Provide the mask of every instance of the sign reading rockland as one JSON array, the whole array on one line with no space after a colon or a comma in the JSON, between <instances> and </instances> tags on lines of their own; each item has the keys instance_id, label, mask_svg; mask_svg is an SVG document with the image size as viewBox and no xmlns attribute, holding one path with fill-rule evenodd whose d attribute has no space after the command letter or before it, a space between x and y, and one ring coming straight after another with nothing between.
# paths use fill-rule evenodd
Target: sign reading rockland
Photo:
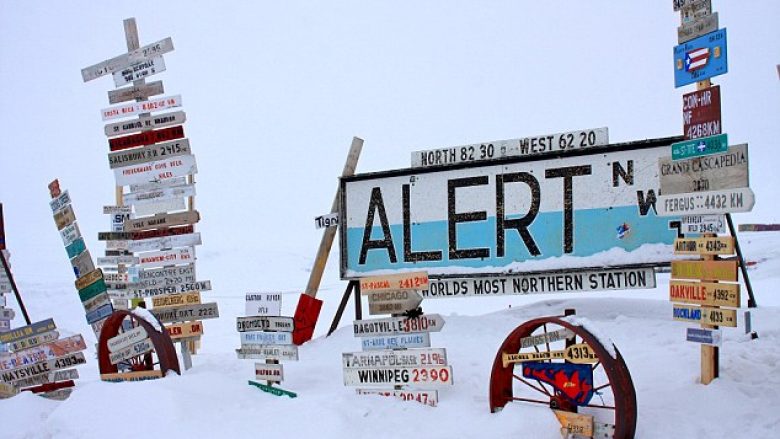
<instances>
[{"instance_id":1,"label":"sign reading rockland","mask_svg":"<svg viewBox=\"0 0 780 439\"><path fill-rule=\"evenodd\" d=\"M451 275L502 274L512 271L544 271L577 268L620 266L669 262L671 255L670 246L677 234L670 229L669 219L656 217L654 208L659 186L658 159L668 155L670 138L612 146L598 153L544 160L521 158L500 164L478 163L456 167L399 170L342 178L341 184L343 218L341 222L341 275L349 279L392 271L427 270L431 276Z\"/></svg>"}]
</instances>

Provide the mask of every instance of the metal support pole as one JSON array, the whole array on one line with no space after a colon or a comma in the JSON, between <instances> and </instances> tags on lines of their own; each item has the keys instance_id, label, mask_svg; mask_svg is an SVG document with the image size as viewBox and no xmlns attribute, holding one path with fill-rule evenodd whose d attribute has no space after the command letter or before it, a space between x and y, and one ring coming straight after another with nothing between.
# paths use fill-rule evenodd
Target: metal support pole
<instances>
[{"instance_id":1,"label":"metal support pole","mask_svg":"<svg viewBox=\"0 0 780 439\"><path fill-rule=\"evenodd\" d=\"M740 268L748 294L748 308L754 308L758 306L755 299L744 259L731 216L731 214L726 214L726 219L730 234L734 238L735 248Z\"/></svg>"}]
</instances>

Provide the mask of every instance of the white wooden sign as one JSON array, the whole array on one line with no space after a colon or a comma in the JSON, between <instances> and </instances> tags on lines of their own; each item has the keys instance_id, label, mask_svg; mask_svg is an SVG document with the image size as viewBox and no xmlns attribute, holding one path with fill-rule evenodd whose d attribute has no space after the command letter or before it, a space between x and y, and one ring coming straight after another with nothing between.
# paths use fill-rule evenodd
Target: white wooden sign
<instances>
[{"instance_id":1,"label":"white wooden sign","mask_svg":"<svg viewBox=\"0 0 780 439\"><path fill-rule=\"evenodd\" d=\"M245 297L245 316L279 316L281 312L281 293L247 293Z\"/></svg>"},{"instance_id":2,"label":"white wooden sign","mask_svg":"<svg viewBox=\"0 0 780 439\"><path fill-rule=\"evenodd\" d=\"M122 349L109 353L109 359L112 365L136 356L142 355L153 350L154 346L149 338L144 338Z\"/></svg>"},{"instance_id":3,"label":"white wooden sign","mask_svg":"<svg viewBox=\"0 0 780 439\"><path fill-rule=\"evenodd\" d=\"M239 359L262 359L275 360L298 361L298 347L295 345L274 345L252 344L242 344L242 348L235 350Z\"/></svg>"},{"instance_id":4,"label":"white wooden sign","mask_svg":"<svg viewBox=\"0 0 780 439\"><path fill-rule=\"evenodd\" d=\"M140 260L137 256L122 255L124 256L115 256L97 257L97 264L101 266L105 266L118 265L122 264L125 265L134 265L139 264Z\"/></svg>"},{"instance_id":5,"label":"white wooden sign","mask_svg":"<svg viewBox=\"0 0 780 439\"><path fill-rule=\"evenodd\" d=\"M127 149L114 152L108 154L109 166L112 169L145 163L151 161L170 158L191 153L189 140L185 138L150 145L139 148ZM160 186L168 186L167 182L161 183L146 183L143 185L150 186L154 185L158 187L131 188L131 192L145 192L163 188ZM173 179L177 186L185 185L187 181L182 181L182 178Z\"/></svg>"},{"instance_id":6,"label":"white wooden sign","mask_svg":"<svg viewBox=\"0 0 780 439\"><path fill-rule=\"evenodd\" d=\"M394 390L372 389L356 389L356 393L359 395L375 395L389 397L393 397L405 401L415 401L431 407L436 407L438 404L438 391L434 390Z\"/></svg>"},{"instance_id":7,"label":"white wooden sign","mask_svg":"<svg viewBox=\"0 0 780 439\"><path fill-rule=\"evenodd\" d=\"M240 334L242 348L246 345L292 345L292 334L289 332L244 332Z\"/></svg>"},{"instance_id":8,"label":"white wooden sign","mask_svg":"<svg viewBox=\"0 0 780 439\"><path fill-rule=\"evenodd\" d=\"M357 369L343 369L345 386L382 386L409 385L421 388L448 386L453 384L452 374L452 370L450 366L435 366L427 367L423 366L413 367L375 368Z\"/></svg>"},{"instance_id":9,"label":"white wooden sign","mask_svg":"<svg viewBox=\"0 0 780 439\"><path fill-rule=\"evenodd\" d=\"M719 214L745 212L751 211L755 203L755 197L753 191L749 188L738 188L725 190L672 195L663 195L659 196L656 204L658 216L670 216L704 214Z\"/></svg>"},{"instance_id":10,"label":"white wooden sign","mask_svg":"<svg viewBox=\"0 0 780 439\"><path fill-rule=\"evenodd\" d=\"M148 333L141 325L128 331L126 331L108 340L107 344L109 352L116 352L126 348L139 341L148 337Z\"/></svg>"},{"instance_id":11,"label":"white wooden sign","mask_svg":"<svg viewBox=\"0 0 780 439\"><path fill-rule=\"evenodd\" d=\"M363 320L354 320L353 325L354 335L358 337L363 337L385 335L393 335L401 333L424 332L437 332L441 330L445 323L444 319L439 314L425 314L418 317L411 318L403 317L394 317L381 319Z\"/></svg>"},{"instance_id":12,"label":"white wooden sign","mask_svg":"<svg viewBox=\"0 0 780 439\"><path fill-rule=\"evenodd\" d=\"M529 348L537 345L553 343L559 341L573 339L575 335L572 331L566 328L550 332L521 338L521 348Z\"/></svg>"},{"instance_id":13,"label":"white wooden sign","mask_svg":"<svg viewBox=\"0 0 780 439\"><path fill-rule=\"evenodd\" d=\"M447 365L447 360L446 349L442 348L424 348L420 349L383 350L351 353L343 353L342 358L343 368L349 368L388 367L431 366L438 366Z\"/></svg>"},{"instance_id":14,"label":"white wooden sign","mask_svg":"<svg viewBox=\"0 0 780 439\"><path fill-rule=\"evenodd\" d=\"M166 68L163 57L161 56L155 56L155 57L133 64L122 70L114 72L113 75L114 82L116 87L120 87L129 84L133 82L158 73L164 72Z\"/></svg>"},{"instance_id":15,"label":"white wooden sign","mask_svg":"<svg viewBox=\"0 0 780 439\"><path fill-rule=\"evenodd\" d=\"M167 214L159 214L149 218L142 218L126 221L124 227L124 231L139 231L184 225L194 224L198 222L200 218L197 211L182 212Z\"/></svg>"},{"instance_id":16,"label":"white wooden sign","mask_svg":"<svg viewBox=\"0 0 780 439\"><path fill-rule=\"evenodd\" d=\"M204 319L218 318L219 315L217 303L207 303L203 304L196 304L161 308L151 310L152 314L162 323L189 321Z\"/></svg>"},{"instance_id":17,"label":"white wooden sign","mask_svg":"<svg viewBox=\"0 0 780 439\"><path fill-rule=\"evenodd\" d=\"M124 204L138 206L136 205L146 204L186 197L191 197L196 195L195 184L161 189L148 192L132 192L123 195Z\"/></svg>"},{"instance_id":18,"label":"white wooden sign","mask_svg":"<svg viewBox=\"0 0 780 439\"><path fill-rule=\"evenodd\" d=\"M138 240L126 241L107 241L107 248L112 249L116 249L127 250L133 252L146 252L156 250L167 249L179 247L190 247L202 244L200 232L198 232L188 234L168 236Z\"/></svg>"},{"instance_id":19,"label":"white wooden sign","mask_svg":"<svg viewBox=\"0 0 780 439\"><path fill-rule=\"evenodd\" d=\"M128 66L153 57L162 55L170 52L174 49L172 39L169 37L164 39L139 48L110 59L85 68L81 70L83 81L86 82L122 69Z\"/></svg>"},{"instance_id":20,"label":"white wooden sign","mask_svg":"<svg viewBox=\"0 0 780 439\"><path fill-rule=\"evenodd\" d=\"M104 121L120 118L135 116L145 113L149 113L182 106L182 100L181 95L174 95L157 98L146 101L128 103L106 108L101 111L102 117Z\"/></svg>"},{"instance_id":21,"label":"white wooden sign","mask_svg":"<svg viewBox=\"0 0 780 439\"><path fill-rule=\"evenodd\" d=\"M62 369L86 363L83 353L79 352L66 355L52 359L22 366L15 369L0 372L0 378L7 383L9 383L30 377L49 373L59 369Z\"/></svg>"},{"instance_id":22,"label":"white wooden sign","mask_svg":"<svg viewBox=\"0 0 780 439\"><path fill-rule=\"evenodd\" d=\"M681 218L681 232L684 234L694 234L713 233L717 234L722 233L726 233L726 221L724 215L686 215Z\"/></svg>"},{"instance_id":23,"label":"white wooden sign","mask_svg":"<svg viewBox=\"0 0 780 439\"><path fill-rule=\"evenodd\" d=\"M157 287L136 288L133 292L133 297L138 298L149 297L153 297L161 295L176 294L181 294L186 292L201 291L207 291L211 290L211 284L209 280L204 281L199 281L190 283L186 282Z\"/></svg>"},{"instance_id":24,"label":"white wooden sign","mask_svg":"<svg viewBox=\"0 0 780 439\"><path fill-rule=\"evenodd\" d=\"M370 315L403 313L408 310L414 309L418 307L422 301L422 297L418 291L410 290L405 290L401 291L388 291L372 292L368 294L369 308Z\"/></svg>"},{"instance_id":25,"label":"white wooden sign","mask_svg":"<svg viewBox=\"0 0 780 439\"><path fill-rule=\"evenodd\" d=\"M338 226L339 213L337 212L332 213L315 217L315 227L318 229Z\"/></svg>"},{"instance_id":26,"label":"white wooden sign","mask_svg":"<svg viewBox=\"0 0 780 439\"><path fill-rule=\"evenodd\" d=\"M745 187L749 187L748 162L748 144L742 144L729 147L727 152L703 156L682 160L674 160L670 157L660 158L659 163L661 193L667 195L706 191L714 191Z\"/></svg>"},{"instance_id":27,"label":"white wooden sign","mask_svg":"<svg viewBox=\"0 0 780 439\"><path fill-rule=\"evenodd\" d=\"M186 209L186 202L184 198L177 198L138 205L134 205L136 216L145 216L154 215Z\"/></svg>"},{"instance_id":28,"label":"white wooden sign","mask_svg":"<svg viewBox=\"0 0 780 439\"><path fill-rule=\"evenodd\" d=\"M157 269L146 269L140 270L138 274L139 282L139 287L143 288L147 287L164 286L186 283L192 283L196 282L195 264L182 265L184 266L156 268Z\"/></svg>"},{"instance_id":29,"label":"white wooden sign","mask_svg":"<svg viewBox=\"0 0 780 439\"><path fill-rule=\"evenodd\" d=\"M187 177L178 177L159 182L152 182L136 184L131 184L129 187L131 192L148 192L167 188L187 185Z\"/></svg>"},{"instance_id":30,"label":"white wooden sign","mask_svg":"<svg viewBox=\"0 0 780 439\"><path fill-rule=\"evenodd\" d=\"M275 316L250 316L248 317L237 317L237 332L258 331L275 331L292 332L294 328L293 317Z\"/></svg>"},{"instance_id":31,"label":"white wooden sign","mask_svg":"<svg viewBox=\"0 0 780 439\"><path fill-rule=\"evenodd\" d=\"M78 224L74 222L60 230L61 237L63 241L63 243L66 247L72 243L76 240L82 237L82 236L78 227Z\"/></svg>"},{"instance_id":32,"label":"white wooden sign","mask_svg":"<svg viewBox=\"0 0 780 439\"><path fill-rule=\"evenodd\" d=\"M133 184L160 181L164 181L172 178L196 174L197 172L196 160L194 155L189 154L167 159L159 160L137 165L128 166L114 169L114 172L117 186L123 186Z\"/></svg>"},{"instance_id":33,"label":"white wooden sign","mask_svg":"<svg viewBox=\"0 0 780 439\"><path fill-rule=\"evenodd\" d=\"M146 130L162 128L183 124L186 120L186 113L182 111L173 112L147 116L141 116L137 119L112 123L105 125L104 129L106 136L111 137L134 133Z\"/></svg>"},{"instance_id":34,"label":"white wooden sign","mask_svg":"<svg viewBox=\"0 0 780 439\"><path fill-rule=\"evenodd\" d=\"M141 268L158 267L191 263L195 261L195 252L193 248L186 247L169 250L154 252L149 252L139 256L137 265Z\"/></svg>"},{"instance_id":35,"label":"white wooden sign","mask_svg":"<svg viewBox=\"0 0 780 439\"><path fill-rule=\"evenodd\" d=\"M283 364L273 364L255 363L255 368L256 378L259 380L264 380L278 382L282 382L284 379L283 368Z\"/></svg>"},{"instance_id":36,"label":"white wooden sign","mask_svg":"<svg viewBox=\"0 0 780 439\"><path fill-rule=\"evenodd\" d=\"M362 350L380 350L408 348L426 348L430 347L430 333L412 333L400 335L371 337L361 338Z\"/></svg>"},{"instance_id":37,"label":"white wooden sign","mask_svg":"<svg viewBox=\"0 0 780 439\"><path fill-rule=\"evenodd\" d=\"M109 90L108 92L109 104L116 104L137 99L146 98L164 93L164 87L162 81L156 81L143 84L137 86L133 85L125 88L114 90Z\"/></svg>"}]
</instances>

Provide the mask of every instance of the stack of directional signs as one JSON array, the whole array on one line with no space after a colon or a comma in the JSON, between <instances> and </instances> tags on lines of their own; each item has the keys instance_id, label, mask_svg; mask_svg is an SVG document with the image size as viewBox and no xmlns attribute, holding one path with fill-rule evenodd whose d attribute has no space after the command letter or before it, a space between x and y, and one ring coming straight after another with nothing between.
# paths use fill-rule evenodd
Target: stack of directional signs
<instances>
[{"instance_id":1,"label":"stack of directional signs","mask_svg":"<svg viewBox=\"0 0 780 439\"><path fill-rule=\"evenodd\" d=\"M6 332L0 333L0 343L7 344L11 352L0 352L0 398L12 396L20 391L29 391L51 399L64 400L69 396L75 384L73 380L79 377L78 371L73 367L86 363L85 356L80 352L87 348L81 335L75 335L61 339L52 318Z\"/></svg>"},{"instance_id":2,"label":"stack of directional signs","mask_svg":"<svg viewBox=\"0 0 780 439\"><path fill-rule=\"evenodd\" d=\"M268 393L278 396L285 395L294 398L298 394L273 386L282 382L284 378L283 365L279 364L279 360L298 361L298 347L292 344L292 332L294 328L293 318L281 316L281 293L247 293L246 298L246 317L237 317L237 328L241 336L241 348L236 350L239 359L265 359L266 363L255 363L256 380L267 380L267 385L249 379L249 384L255 386Z\"/></svg>"},{"instance_id":3,"label":"stack of directional signs","mask_svg":"<svg viewBox=\"0 0 780 439\"><path fill-rule=\"evenodd\" d=\"M0 266L0 333L6 332L10 331L11 323L15 315L14 311L9 308L5 308L7 304L5 295L12 292L12 288L8 276L2 266ZM3 255L10 267L10 252L6 249L2 249ZM7 352L7 345L0 343L0 352Z\"/></svg>"},{"instance_id":4,"label":"stack of directional signs","mask_svg":"<svg viewBox=\"0 0 780 439\"><path fill-rule=\"evenodd\" d=\"M430 348L430 332L439 332L444 324L443 318L437 314L421 315L418 307L422 299L418 290L428 289L428 276L424 271L397 275L361 278L360 283L361 293L368 294L370 314L394 314L389 318L354 321L354 334L362 340L363 352L343 353L344 385L358 387L357 393L390 396L409 401L415 401L435 407L438 402L438 393L434 388L453 384L452 369L447 364L446 350L442 348ZM383 390L370 387L385 387Z\"/></svg>"},{"instance_id":5,"label":"stack of directional signs","mask_svg":"<svg viewBox=\"0 0 780 439\"><path fill-rule=\"evenodd\" d=\"M100 238L107 241L107 258L97 261L110 263L118 274L113 290L118 298L151 299L155 316L163 323L176 323L169 327L173 340L181 343L185 369L190 367L190 353L194 353L203 332L201 320L219 317L217 303L201 303L200 292L212 289L209 281L198 282L195 275L195 246L201 245L201 235L193 229L200 217L194 208L196 161L182 127L187 117L183 111L159 112L182 106L182 95L153 97L165 93L162 81L146 83L145 78L166 71L163 55L174 50L171 37L140 47L135 20L129 19L124 22L128 52L83 69L82 75L85 82L111 73L116 87L128 86L108 92L109 104L118 104L101 110L103 121L125 119L105 126L109 147L108 162L115 175L117 190L117 206L107 206L104 211L113 215L112 224L123 222L111 232L101 234Z\"/></svg>"},{"instance_id":6,"label":"stack of directional signs","mask_svg":"<svg viewBox=\"0 0 780 439\"><path fill-rule=\"evenodd\" d=\"M75 285L86 314L86 318L98 339L105 320L113 313L113 308L101 270L95 268L80 231L78 227L68 191L61 191L58 180L54 180L49 186L50 194L52 198L50 204L56 225L59 230L76 277Z\"/></svg>"}]
</instances>

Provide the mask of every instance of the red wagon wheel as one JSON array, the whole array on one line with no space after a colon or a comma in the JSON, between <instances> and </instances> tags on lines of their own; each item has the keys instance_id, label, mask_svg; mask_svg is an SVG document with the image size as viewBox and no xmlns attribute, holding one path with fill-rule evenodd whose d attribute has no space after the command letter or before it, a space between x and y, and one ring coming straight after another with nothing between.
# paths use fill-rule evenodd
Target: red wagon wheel
<instances>
[{"instance_id":1,"label":"red wagon wheel","mask_svg":"<svg viewBox=\"0 0 780 439\"><path fill-rule=\"evenodd\" d=\"M158 332L151 323L126 310L116 310L106 321L102 328L98 345L98 360L101 374L109 374L121 372L135 372L160 370L162 377L171 369L180 375L180 370L178 360L173 343L167 331ZM117 364L111 364L108 346L108 340L124 332L139 326L144 328L153 347L150 352L131 357Z\"/></svg>"},{"instance_id":2,"label":"red wagon wheel","mask_svg":"<svg viewBox=\"0 0 780 439\"><path fill-rule=\"evenodd\" d=\"M614 439L634 438L637 414L635 390L629 371L619 351L613 345L609 351L591 332L579 325L573 324L559 317L545 317L527 321L510 333L501 346L494 361L490 384L490 412L499 412L508 402L515 401L530 404L546 405L556 410L593 416L594 423L614 425ZM571 338L533 344L531 337L541 341L560 333L571 334ZM503 353L520 355L506 357L520 362L505 364ZM576 361L583 351L590 355L585 361ZM521 361L527 358L539 358L539 360ZM566 356L561 355L572 345ZM522 339L527 339L524 347ZM574 365L570 360L580 363Z\"/></svg>"}]
</instances>

